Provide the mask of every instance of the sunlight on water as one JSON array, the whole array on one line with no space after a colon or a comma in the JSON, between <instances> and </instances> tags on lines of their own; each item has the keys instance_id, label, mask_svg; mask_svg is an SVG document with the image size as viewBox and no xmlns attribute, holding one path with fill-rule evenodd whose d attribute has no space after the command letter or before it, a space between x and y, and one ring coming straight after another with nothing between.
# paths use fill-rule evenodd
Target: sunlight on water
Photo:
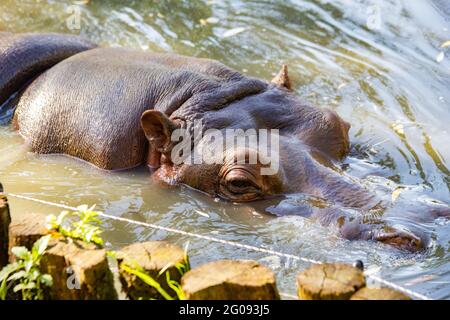
<instances>
[{"instance_id":1,"label":"sunlight on water","mask_svg":"<svg viewBox=\"0 0 450 320\"><path fill-rule=\"evenodd\" d=\"M352 151L344 166L349 174L363 178L372 188L390 193L401 185L405 190L400 196L406 202L420 197L450 202L450 148L449 137L450 107L450 52L439 46L450 38L450 10L445 1L350 0L232 1L127 1L89 1L77 7L81 10L81 30L69 30L66 23L72 1L2 0L0 4L0 30L18 32L45 31L77 33L103 45L132 47L150 51L168 51L183 54L217 59L245 74L269 80L278 70L281 63L288 63L297 94L313 104L332 108L351 124ZM262 246L319 260L367 261L368 265L382 267L381 275L434 298L450 298L450 227L446 219L427 224L417 219L408 222L430 234L431 243L428 251L418 254L405 254L380 244L343 241L330 230L298 216L274 218L259 214L257 206L227 204L184 188L162 189L149 183L147 173L142 169L130 172L106 173L79 161L60 156L40 156L27 152L20 137L6 126L0 128L0 180L8 191L22 193L42 199L76 205L84 203L95 204L107 213L254 245ZM107 231L105 235L110 245L115 248L139 240L166 239L183 245L189 239L194 265L219 258L246 258L257 259L276 269L281 291L295 292L294 276L307 265L291 263L272 257L116 222L105 221ZM32 212L51 213L52 208L10 198L13 214Z\"/></svg>"}]
</instances>

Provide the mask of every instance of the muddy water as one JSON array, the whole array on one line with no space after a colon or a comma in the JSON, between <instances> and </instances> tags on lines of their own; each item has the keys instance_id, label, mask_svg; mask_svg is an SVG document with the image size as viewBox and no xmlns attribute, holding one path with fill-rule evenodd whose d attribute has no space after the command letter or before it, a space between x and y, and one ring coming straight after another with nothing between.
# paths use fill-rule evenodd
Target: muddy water
<instances>
[{"instance_id":1,"label":"muddy water","mask_svg":"<svg viewBox=\"0 0 450 320\"><path fill-rule=\"evenodd\" d=\"M0 5L0 29L12 31L53 31L78 33L104 45L133 47L153 51L170 51L194 56L215 58L249 75L269 80L283 62L289 64L297 93L312 103L333 108L351 123L352 155L344 162L347 171L370 182L374 187L392 191L399 187L406 187L400 195L406 200L427 197L450 202L450 144L449 139L450 107L450 52L439 46L450 38L450 14L448 5L437 11L436 3L445 1L348 0L326 1L127 1L87 1L74 9L71 1L1 0ZM379 267L379 275L435 298L450 298L450 225L444 220L424 223L414 222L417 227L430 235L430 247L420 254L407 254L377 243L344 241L335 236L332 230L321 227L300 217L269 218L246 206L219 202L185 188L163 189L149 184L145 170L117 173L103 172L79 161L60 156L40 156L26 152L19 136L7 127L0 127L0 180L9 192L19 192L38 198L72 205L97 204L98 208L110 214L214 236L243 243L263 246L316 259L351 261L360 258L372 267ZM194 264L221 258L256 258L275 269L282 292L295 292L294 275L307 265L290 263L274 257L106 220L106 238L109 246L115 248L136 241L151 239L166 239L184 245L188 239ZM55 212L54 208L11 199L13 215L33 211L46 213ZM81 13L80 30L69 30L67 20L76 27L77 21L69 18L78 7Z\"/></svg>"}]
</instances>

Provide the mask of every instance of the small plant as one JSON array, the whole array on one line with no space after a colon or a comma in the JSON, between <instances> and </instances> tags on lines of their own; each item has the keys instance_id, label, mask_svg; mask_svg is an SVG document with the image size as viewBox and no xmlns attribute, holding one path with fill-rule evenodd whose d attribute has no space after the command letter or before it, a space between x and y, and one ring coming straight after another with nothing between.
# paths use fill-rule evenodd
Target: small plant
<instances>
[{"instance_id":1,"label":"small plant","mask_svg":"<svg viewBox=\"0 0 450 320\"><path fill-rule=\"evenodd\" d=\"M41 238L35 242L30 252L26 247L13 247L11 250L13 254L17 257L17 261L6 266L0 271L0 300L5 300L9 289L13 286L13 290L16 294L20 292L23 300L42 300L44 297L44 287L51 287L53 283L52 277L48 274L42 274L40 270L40 261L45 252L49 242L51 235L48 235Z\"/></svg>"},{"instance_id":2,"label":"small plant","mask_svg":"<svg viewBox=\"0 0 450 320\"><path fill-rule=\"evenodd\" d=\"M101 227L102 221L97 218L101 213L94 211L95 206L90 208L86 205L81 206L77 207L77 211L74 212L64 211L56 217L55 215L49 215L47 218L47 228L56 231L64 236L75 239L79 239L87 243L92 243L103 246L104 242L100 235L102 232ZM66 222L66 218L76 218L76 220L71 222L70 224Z\"/></svg>"},{"instance_id":3,"label":"small plant","mask_svg":"<svg viewBox=\"0 0 450 320\"><path fill-rule=\"evenodd\" d=\"M39 300L44 298L44 287L49 287L53 285L53 280L51 276L47 274L42 274L40 270L40 261L48 245L51 235L47 235L35 242L31 251L24 247L14 247L11 251L17 257L17 261L6 266L0 272L0 300L6 300L9 289L13 288L14 293L21 293L23 300ZM69 238L79 239L87 243L92 243L103 246L104 242L100 235L102 231L100 228L102 221L97 218L101 213L94 211L95 206L91 207L84 205L78 207L76 212L63 211L58 216L50 215L47 218L47 228ZM67 222L66 218L70 218L73 221Z\"/></svg>"},{"instance_id":4,"label":"small plant","mask_svg":"<svg viewBox=\"0 0 450 320\"><path fill-rule=\"evenodd\" d=\"M167 291L162 288L160 284L150 275L137 263L133 263L133 266L127 265L123 263L121 264L120 268L125 271L136 276L141 280L148 285L152 287L166 300L185 300L185 296L180 284L180 283L170 278L170 272L166 270L173 266L175 266L181 277L190 270L190 264L189 259L186 247L184 255L184 261L174 264L171 263L167 265L159 272L159 276L165 273L166 277L166 281L168 285L175 293L177 297L172 297Z\"/></svg>"}]
</instances>

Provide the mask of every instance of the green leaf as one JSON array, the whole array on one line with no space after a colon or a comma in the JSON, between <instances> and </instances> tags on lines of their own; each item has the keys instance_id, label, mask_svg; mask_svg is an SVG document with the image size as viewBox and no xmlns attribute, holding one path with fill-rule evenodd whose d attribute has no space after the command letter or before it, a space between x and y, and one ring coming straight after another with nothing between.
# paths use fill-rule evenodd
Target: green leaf
<instances>
[{"instance_id":1,"label":"green leaf","mask_svg":"<svg viewBox=\"0 0 450 320\"><path fill-rule=\"evenodd\" d=\"M104 244L104 240L102 238L96 237L95 237L93 241L94 243L100 246L103 246Z\"/></svg>"},{"instance_id":2,"label":"green leaf","mask_svg":"<svg viewBox=\"0 0 450 320\"><path fill-rule=\"evenodd\" d=\"M33 249L37 251L38 255L40 256L44 253L47 248L51 235L47 235L47 236L42 237L34 243L33 248Z\"/></svg>"},{"instance_id":3,"label":"green leaf","mask_svg":"<svg viewBox=\"0 0 450 320\"><path fill-rule=\"evenodd\" d=\"M21 290L30 290L36 288L36 283L34 282L30 282L28 283L21 283L15 286L13 290L15 292L17 292Z\"/></svg>"},{"instance_id":4,"label":"green leaf","mask_svg":"<svg viewBox=\"0 0 450 320\"><path fill-rule=\"evenodd\" d=\"M9 275L14 272L22 268L22 265L16 262L9 264L3 268L0 272L0 281L2 281L8 279Z\"/></svg>"},{"instance_id":5,"label":"green leaf","mask_svg":"<svg viewBox=\"0 0 450 320\"><path fill-rule=\"evenodd\" d=\"M30 272L30 271L34 264L34 261L30 259L31 260L26 260L24 266L26 272Z\"/></svg>"},{"instance_id":6,"label":"green leaf","mask_svg":"<svg viewBox=\"0 0 450 320\"><path fill-rule=\"evenodd\" d=\"M42 275L40 279L41 283L48 287L51 287L53 284L53 280L52 276L48 274L43 274L45 275Z\"/></svg>"},{"instance_id":7,"label":"green leaf","mask_svg":"<svg viewBox=\"0 0 450 320\"><path fill-rule=\"evenodd\" d=\"M96 229L92 228L86 233L85 238L87 242L91 242L92 239L94 235L95 231L95 230Z\"/></svg>"},{"instance_id":8,"label":"green leaf","mask_svg":"<svg viewBox=\"0 0 450 320\"><path fill-rule=\"evenodd\" d=\"M1 283L0 286L0 300L6 300L7 290L7 282L5 278Z\"/></svg>"},{"instance_id":9,"label":"green leaf","mask_svg":"<svg viewBox=\"0 0 450 320\"><path fill-rule=\"evenodd\" d=\"M107 256L108 256L113 259L117 259L117 252L113 251L108 251L106 252Z\"/></svg>"},{"instance_id":10,"label":"green leaf","mask_svg":"<svg viewBox=\"0 0 450 320\"><path fill-rule=\"evenodd\" d=\"M175 280L171 280L169 271L166 274L166 281L168 285L176 294L179 300L186 300L185 294L184 293L182 289L180 284L176 281Z\"/></svg>"},{"instance_id":11,"label":"green leaf","mask_svg":"<svg viewBox=\"0 0 450 320\"><path fill-rule=\"evenodd\" d=\"M94 223L98 225L102 225L103 223L103 221L99 219L95 218L92 218L90 219L91 223Z\"/></svg>"},{"instance_id":12,"label":"green leaf","mask_svg":"<svg viewBox=\"0 0 450 320\"><path fill-rule=\"evenodd\" d=\"M41 275L40 270L35 267L36 268L33 268L31 272L30 271L27 277L29 280L33 281L37 281L38 279Z\"/></svg>"},{"instance_id":13,"label":"green leaf","mask_svg":"<svg viewBox=\"0 0 450 320\"><path fill-rule=\"evenodd\" d=\"M176 265L172 262L170 262L164 266L160 271L158 274L158 276L160 276L168 269L173 266L174 266Z\"/></svg>"},{"instance_id":14,"label":"green leaf","mask_svg":"<svg viewBox=\"0 0 450 320\"><path fill-rule=\"evenodd\" d=\"M52 229L56 229L57 227L57 222L56 224L57 219L55 215L51 214L46 217L46 225L47 229L51 230Z\"/></svg>"},{"instance_id":15,"label":"green leaf","mask_svg":"<svg viewBox=\"0 0 450 320\"><path fill-rule=\"evenodd\" d=\"M30 258L30 253L26 247L21 246L19 247L13 247L11 250L12 253L18 258L24 260L26 260Z\"/></svg>"},{"instance_id":16,"label":"green leaf","mask_svg":"<svg viewBox=\"0 0 450 320\"><path fill-rule=\"evenodd\" d=\"M13 281L18 280L25 276L27 274L26 272L22 270L12 274L7 280L9 283L9 281Z\"/></svg>"},{"instance_id":17,"label":"green leaf","mask_svg":"<svg viewBox=\"0 0 450 320\"><path fill-rule=\"evenodd\" d=\"M6 298L7 293L8 289L8 280L9 276L18 270L22 269L22 265L16 262L13 263L9 264L3 268L0 272L0 282L1 280L0 287L0 300L5 300Z\"/></svg>"},{"instance_id":18,"label":"green leaf","mask_svg":"<svg viewBox=\"0 0 450 320\"><path fill-rule=\"evenodd\" d=\"M64 221L65 218L69 215L69 211L62 211L58 217L57 218L56 222L58 225L62 225Z\"/></svg>"}]
</instances>

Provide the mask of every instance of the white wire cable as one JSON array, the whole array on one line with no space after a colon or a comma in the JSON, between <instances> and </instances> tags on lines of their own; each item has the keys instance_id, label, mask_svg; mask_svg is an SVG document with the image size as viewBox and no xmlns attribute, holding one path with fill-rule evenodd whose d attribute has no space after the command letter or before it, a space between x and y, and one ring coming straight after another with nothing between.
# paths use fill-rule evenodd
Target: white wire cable
<instances>
[{"instance_id":1,"label":"white wire cable","mask_svg":"<svg viewBox=\"0 0 450 320\"><path fill-rule=\"evenodd\" d=\"M295 255L264 248L243 244L237 242L225 240L219 238L203 235L163 226L116 216L110 215L100 212L99 215L105 218L137 225L190 237L223 244L248 250L277 256L299 261L301 261L312 264L323 264L323 262ZM396 290L397 290L417 299L424 300L432 300L431 298L398 285L389 281L383 279L367 271L366 270L365 275L374 281ZM72 211L77 211L77 208L58 203L43 200L8 192L0 192L3 195L38 203ZM293 297L293 295L284 294L282 295Z\"/></svg>"}]
</instances>

